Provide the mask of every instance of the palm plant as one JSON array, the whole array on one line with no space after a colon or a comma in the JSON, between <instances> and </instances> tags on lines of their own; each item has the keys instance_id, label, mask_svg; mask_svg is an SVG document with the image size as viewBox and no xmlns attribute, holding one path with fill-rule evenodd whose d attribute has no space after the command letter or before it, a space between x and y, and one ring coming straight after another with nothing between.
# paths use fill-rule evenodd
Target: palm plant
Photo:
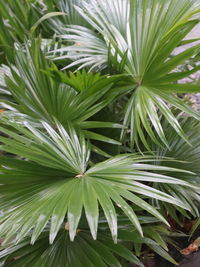
<instances>
[{"instance_id":1,"label":"palm plant","mask_svg":"<svg viewBox=\"0 0 200 267\"><path fill-rule=\"evenodd\" d=\"M0 69L1 74L0 91L1 97L0 132L1 151L0 164L0 196L2 215L0 219L0 236L3 240L0 252L1 266L106 266L127 266L129 261L139 266L144 266L139 257L146 246L174 264L176 263L167 252L167 244L169 231L168 214L178 221L178 215L199 217L199 191L199 130L199 114L173 93L200 92L198 85L178 84L179 80L198 70L198 66L187 72L178 72L177 68L189 58L199 52L200 46L195 46L173 57L173 51L198 22L199 8L198 0L135 0L41 1L21 0L13 6L10 0L0 7L3 19L0 23L0 42L5 56ZM189 119L173 110L172 106L194 117ZM21 23L20 16L25 12L24 23ZM26 5L31 16L27 15L24 5ZM12 51L8 51L8 47L12 47Z\"/></svg>"},{"instance_id":2,"label":"palm plant","mask_svg":"<svg viewBox=\"0 0 200 267\"><path fill-rule=\"evenodd\" d=\"M14 56L13 52L13 48L16 42L24 42L26 38L30 38L32 26L35 24L43 13L42 8L38 1L31 0L29 1L18 1L10 0L6 1L0 0L0 29L1 33L0 42L0 51L4 52L4 57L0 57L5 61L7 57L11 63Z\"/></svg>"},{"instance_id":3,"label":"palm plant","mask_svg":"<svg viewBox=\"0 0 200 267\"><path fill-rule=\"evenodd\" d=\"M105 0L101 3L97 0L88 1L83 1L82 8L76 6L77 10L93 28L93 30L79 25L74 25L66 27L66 34L60 36L65 40L73 42L71 46L68 45L56 50L57 53L62 52L62 55L54 59L69 59L73 60L71 64L67 65L67 69L78 65L78 69L89 66L93 69L101 70L109 67L115 72L126 73L131 79L130 89L126 92L132 93L127 105L124 117L124 124L130 126L131 132L130 136L132 144L138 144L138 136L148 150L149 148L145 138L144 131L151 137L154 142L159 143L149 124L149 120L154 128L161 142L167 145L167 140L161 125L157 108L163 114L181 137L187 139L175 117L165 102L199 119L199 114L193 111L178 98L170 93L199 92L199 86L192 85L192 86L176 84L179 80L198 70L199 66L188 72L177 72L176 68L187 59L198 53L200 48L199 44L171 58L170 56L174 49L182 42L184 37L190 32L199 21L195 15L199 14L199 6L198 1L182 1L179 4L176 0L172 1L163 1L157 0L151 1ZM123 129L121 137L124 136L125 131Z\"/></svg>"},{"instance_id":4,"label":"palm plant","mask_svg":"<svg viewBox=\"0 0 200 267\"><path fill-rule=\"evenodd\" d=\"M89 25L85 19L79 15L78 11L76 10L75 6L82 7L82 1L80 0L67 0L69 1L63 0L59 1L53 0L54 1L48 0L44 2L47 6L48 10L48 12L53 12L57 11L58 12L62 12L66 14L66 16L60 17L54 17L53 19L49 20L45 23L45 27L46 25L52 32L52 30L58 34L62 34L64 32L66 25L75 24L81 25L84 26L89 26Z\"/></svg>"},{"instance_id":5,"label":"palm plant","mask_svg":"<svg viewBox=\"0 0 200 267\"><path fill-rule=\"evenodd\" d=\"M170 191L173 196L179 198L184 202L186 206L189 205L192 212L193 217L199 217L199 194L200 192L198 186L195 190L195 188L199 183L199 176L200 172L199 167L199 156L200 150L199 135L200 127L199 122L189 117L184 117L179 114L180 119L180 123L190 142L192 146L181 140L175 130L165 121L163 121L163 127L166 134L170 138L169 144L169 148L163 148L156 146L150 139L148 142L151 148L154 152L156 156L155 164L168 166L174 168L179 167L189 171L195 173L195 177L190 174L182 175L181 179L188 182L192 185L193 183L194 187L186 190L183 187L178 185L175 187L168 185L163 184L158 186L154 185L152 186L168 194ZM177 215L176 210L178 208L179 214L183 214L183 216L190 217L183 209L177 207L172 207L168 208L168 204L160 203L158 205L164 206L164 210L178 223L180 223L180 220ZM162 161L163 157L166 158L174 158L177 160L171 161ZM180 177L177 173L173 173L174 177Z\"/></svg>"}]
</instances>

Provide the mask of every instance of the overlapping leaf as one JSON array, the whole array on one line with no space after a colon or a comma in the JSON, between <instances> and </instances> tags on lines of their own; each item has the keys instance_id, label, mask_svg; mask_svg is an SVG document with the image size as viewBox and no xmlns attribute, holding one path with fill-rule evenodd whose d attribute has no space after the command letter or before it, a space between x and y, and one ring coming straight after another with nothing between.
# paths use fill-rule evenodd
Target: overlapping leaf
<instances>
[{"instance_id":1,"label":"overlapping leaf","mask_svg":"<svg viewBox=\"0 0 200 267\"><path fill-rule=\"evenodd\" d=\"M22 113L28 115L33 118L43 120L54 125L56 119L65 126L68 122L72 123L75 128L82 129L80 128L88 129L102 127L113 127L114 124L104 124L103 122L95 124L87 122L87 125L82 126L83 123L110 103L123 89L123 87L117 87L111 90L113 86L121 77L116 76L111 77L105 76L89 74L85 72L80 72L75 75L71 73L68 75L61 73L54 67L52 72L47 70L50 68L49 62L45 58L39 48L40 42L32 42L31 49L27 46L24 52L22 48L16 51L16 67L12 65L12 76L6 78L6 90L13 96L13 101L8 101L8 99L1 99L1 103L5 107ZM85 133L89 138L115 144L120 144L119 142L101 135L93 133L89 131L85 131ZM115 128L117 127L122 128L122 126L115 124Z\"/></svg>"},{"instance_id":2,"label":"overlapping leaf","mask_svg":"<svg viewBox=\"0 0 200 267\"><path fill-rule=\"evenodd\" d=\"M178 135L189 144L189 140L183 130L180 124L178 119L173 113L169 105L173 106L178 109L182 110L184 112L189 114L198 120L199 120L199 113L186 104L183 99L177 97L169 94L160 90L139 86L135 91L127 104L124 120L124 125L130 125L130 136L132 147L135 142L139 148L140 140L141 140L147 150L151 151L151 150L146 139L146 134L151 138L153 142L159 146L162 146L162 143L169 148L168 139L170 143L169 137L165 132L162 126L161 117L160 115L162 114ZM122 129L121 138L123 139L126 129ZM158 140L156 135L160 138Z\"/></svg>"},{"instance_id":3,"label":"overlapping leaf","mask_svg":"<svg viewBox=\"0 0 200 267\"><path fill-rule=\"evenodd\" d=\"M2 248L0 255L0 259L2 259L3 264L9 266L16 266L16 264L29 264L29 266L37 266L36 264L42 263L45 266L53 266L56 264L61 266L65 264L69 266L79 262L80 255L82 255L81 266L89 265L92 262L103 264L102 266L107 266L110 264L114 264L117 266L122 266L118 258L122 258L139 266L143 266L141 262L125 247L121 241L130 242L134 241L135 247L145 244L172 263L175 264L175 262L167 252L167 248L165 242L162 238L162 233L167 235L167 230L163 227L149 225L148 227L144 227L146 237L139 236L137 232L132 230L131 231L123 230L120 231L120 243L114 245L107 232L100 231L98 241L93 241L88 230L83 228L78 230L74 243L70 242L67 229L60 231L53 245L48 245L48 239L47 232L43 233L34 246L30 246L28 237L12 248ZM12 262L12 258L17 256L22 255L14 262ZM42 260L37 258L38 253L43 255ZM63 250L63 254L61 253L59 245L62 244ZM87 246L87 256L83 255ZM56 254L52 254L55 250ZM89 252L89 260L88 257L88 250ZM57 253L59 257L56 257ZM135 251L136 255L137 251ZM48 256L52 255L52 257Z\"/></svg>"},{"instance_id":4,"label":"overlapping leaf","mask_svg":"<svg viewBox=\"0 0 200 267\"><path fill-rule=\"evenodd\" d=\"M136 231L126 230L120 230L119 233L119 237L122 241L126 241L133 242L136 255L140 256L141 251L143 243L144 244L151 248L154 252L173 264L177 265L177 264L173 258L167 253L168 249L165 241L162 236L163 234L166 235L168 231L161 226L158 226L150 225L146 227L143 227L145 237L140 237Z\"/></svg>"},{"instance_id":5,"label":"overlapping leaf","mask_svg":"<svg viewBox=\"0 0 200 267\"><path fill-rule=\"evenodd\" d=\"M191 144L191 146L184 142L167 122L163 119L163 126L165 134L169 137L169 149L165 149L154 145L150 140L148 143L150 147L155 153L157 159L154 163L175 168L179 166L179 168L183 168L189 171L196 173L196 176L187 174L180 175L177 173L172 174L179 179L186 181L198 187L196 188L190 188L186 189L180 185L173 186L169 185L154 185L154 187L166 193L171 193L175 197L177 197L190 206L193 216L199 216L199 208L198 210L200 199L199 181L200 169L199 163L200 147L200 141L199 134L200 130L199 123L193 119L188 117L181 117L181 125L189 140ZM163 205L170 215L179 223L179 219L176 214L176 207L166 204L159 203ZM172 161L167 161L163 162L162 159L164 157L172 157L176 160ZM187 216L184 210L177 208L183 215Z\"/></svg>"},{"instance_id":6,"label":"overlapping leaf","mask_svg":"<svg viewBox=\"0 0 200 267\"><path fill-rule=\"evenodd\" d=\"M25 2L21 1L10 0L6 1L1 0L0 3L0 42L1 50L5 53L3 58L1 55L1 60L4 59L4 63L8 63L6 59L13 63L14 57L14 50L15 42L23 43L25 40L31 36L30 29L38 20L43 13L40 1L34 1L30 0Z\"/></svg>"},{"instance_id":7,"label":"overlapping leaf","mask_svg":"<svg viewBox=\"0 0 200 267\"><path fill-rule=\"evenodd\" d=\"M100 218L98 241L92 240L91 236L84 224L84 220L81 224L77 232L75 239L73 243L70 242L69 237L67 223L64 228L60 230L53 244L49 246L48 239L48 235L47 228L34 245L30 246L30 241L29 236L16 245L11 247L2 247L0 254L0 258L3 265L14 266L17 264L33 264L38 264L37 253L43 254L42 261L44 267L48 262L48 265L53 267L56 264L72 266L76 263L77 265L77 259L73 259L67 255L73 255L77 258L78 255L82 257L81 263L84 266L90 264L87 258L89 250L90 260L91 261L95 260L95 263L103 262L106 266L109 264L114 264L118 266L121 266L119 262L115 259L115 253L118 259L125 259L138 265L139 266L143 266L135 256L135 255L140 256L142 245L144 244L150 247L154 251L159 254L167 260L174 264L176 264L167 252L168 250L167 245L162 235L168 235L168 232L164 226L155 225L158 221L155 218L139 216L138 218L143 225L144 237L141 237L137 231L136 232L123 215L119 215L119 221L121 220L126 229L119 231L119 243L114 245L108 232L106 226L102 226L104 218ZM131 252L124 246L123 242L129 242L131 244L134 240L134 245L135 253ZM58 245L62 242L63 254L62 254ZM85 245L87 248L87 255L83 257L82 252L85 252ZM56 251L55 255L59 254L59 258L51 254L53 250ZM22 257L18 257L13 263L12 258L20 255ZM78 247L79 254L76 256L76 247ZM97 258L97 253L101 259ZM83 243L84 247L81 247ZM39 261L41 265L41 259ZM152 225L153 221L154 225ZM48 256L52 255L52 257Z\"/></svg>"},{"instance_id":8,"label":"overlapping leaf","mask_svg":"<svg viewBox=\"0 0 200 267\"><path fill-rule=\"evenodd\" d=\"M0 71L8 73L8 77L0 82L1 103L3 108L10 110L1 115L0 138L2 155L0 159L0 205L4 215L0 217L0 235L4 240L4 244L10 246L0 252L3 266L104 266L122 266L119 257L142 266L136 257L124 246L122 241L132 243L136 256L140 255L143 243L166 259L176 264L168 254L164 236L169 234L158 222L168 223L163 216L166 212L178 222L177 211L187 217L189 212L194 216L198 216L199 190L199 124L189 118L182 120L171 110L170 105L200 120L199 113L194 111L173 93L199 92L199 85L179 84L179 80L197 72L200 66L195 66L190 71L180 72L178 67L200 51L200 46L196 45L177 55L172 56L175 48L185 42L184 38L198 22L200 3L196 0L90 0L28 1L0 0L0 40L2 63L10 66L1 65ZM130 151L135 144L142 149L141 141L147 150L153 151L156 157L134 154L123 154L113 157L103 151L106 146L98 146L99 141L120 145L114 138L120 134L108 133L97 128L122 128L121 140L126 133L130 133L132 146L127 146L120 151ZM118 110L115 115L114 123L108 121L109 104L117 97L122 95L127 102L123 126L119 124L122 120ZM48 59L57 56L56 66L43 56L55 45L55 49ZM90 153L90 149L110 158L107 161ZM41 42L34 38L41 29ZM58 71L66 65L71 72ZM118 146L112 154L120 154ZM63 36L55 36L51 39L54 32ZM87 68L81 72L76 69ZM110 76L105 74L124 74ZM64 16L54 17L60 13ZM101 73L92 73L101 70Z\"/></svg>"},{"instance_id":9,"label":"overlapping leaf","mask_svg":"<svg viewBox=\"0 0 200 267\"><path fill-rule=\"evenodd\" d=\"M95 165L89 168L88 164L90 152L86 142L83 136L78 137L75 131L69 126L67 132L61 124L57 123L56 130L46 123L42 123L45 131L40 130L25 121L25 126L11 122L5 121L0 130L12 138L0 136L0 140L3 144L0 150L20 156L26 160L1 157L0 193L1 206L5 213L0 219L1 224L0 229L1 236L5 236L5 241L14 236L17 242L31 232L32 237L31 242L35 242L47 224L50 223L50 244L53 242L63 222L68 222L70 239L74 240L81 216L84 209L92 236L96 240L98 224L99 208L103 210L113 238L117 242L117 213L114 205L118 206L142 235L142 229L137 216L127 201L141 207L163 222L167 223L158 211L142 199L141 195L170 203L188 209L180 200L142 183L147 182L178 184L188 187L192 186L187 182L164 175L152 173L152 171L169 171L186 172L181 170L148 164L153 160L150 156L146 158L136 155L121 155Z\"/></svg>"},{"instance_id":10,"label":"overlapping leaf","mask_svg":"<svg viewBox=\"0 0 200 267\"><path fill-rule=\"evenodd\" d=\"M151 79L156 80L158 77L168 73L172 69L173 69L184 60L194 54L198 47L192 48L170 60L163 67L163 64L169 57L171 53L180 43L185 36L198 22L198 20L189 20L194 18L194 14L199 12L199 3L195 0L186 1L168 0L163 1L157 0L148 1L146 0L132 2L128 0L120 1L110 1L106 0L102 1L97 0L93 0L88 3L84 0L82 8L76 7L80 13L93 27L99 33L107 48L104 58L99 56L99 65L107 62L106 55L108 56L108 50L109 46L114 56L117 49L118 53L118 58L122 57L124 53L127 53L127 62L124 69L139 83L146 80L148 75L154 74ZM77 57L83 57L83 63L85 63L85 59L93 56L94 52L88 50L85 53L78 49L90 49L87 46L88 39L85 44L83 36L84 32L84 28L73 26L69 29L72 35L69 35L72 41L79 44L77 48ZM66 51L75 50L75 46L65 47ZM92 31L90 36L86 38L92 40ZM68 34L62 37L68 39ZM79 59L77 65L82 63ZM88 28L85 28L85 32L87 32Z\"/></svg>"},{"instance_id":11,"label":"overlapping leaf","mask_svg":"<svg viewBox=\"0 0 200 267\"><path fill-rule=\"evenodd\" d=\"M83 7L82 6L83 1L79 0L59 0L61 1L53 0L48 0L43 3L47 8L46 12L46 14L57 11L60 12L65 13L65 16L61 17L55 17L46 21L45 22L43 26L46 30L47 27L50 32L55 32L58 34L62 34L65 32L65 28L69 25L73 24L85 26L89 26L89 25L85 19L81 16L75 8L75 6ZM86 1L89 2L89 0Z\"/></svg>"},{"instance_id":12,"label":"overlapping leaf","mask_svg":"<svg viewBox=\"0 0 200 267\"><path fill-rule=\"evenodd\" d=\"M68 231L61 230L59 233L53 245L49 245L47 233L43 233L34 246L30 246L29 238L27 238L15 246L0 251L0 259L2 259L2 266L26 266L35 267L39 266L48 267L52 267L56 266L60 267L67 266L71 267L75 266L80 267L91 266L97 266L104 267L113 265L114 266L122 267L119 257L124 259L139 266L144 266L132 252L127 247L122 244L114 244L109 236L104 234L99 234L99 240L97 241L92 240L89 232L85 230L78 232L74 242L70 242ZM20 256L13 262L12 260L15 256Z\"/></svg>"},{"instance_id":13,"label":"overlapping leaf","mask_svg":"<svg viewBox=\"0 0 200 267\"><path fill-rule=\"evenodd\" d=\"M58 53L67 53L57 58L58 59L72 58L73 62L68 67L77 66L79 68L89 66L102 69L108 67L110 61L114 70L128 73L132 78L133 90L138 86L138 90L135 90L127 106L124 122L131 130L131 139L132 145L140 139L147 149L146 138L143 132L145 130L155 143L161 142L167 145L167 141L164 135L157 109L162 112L180 136L185 139L186 138L178 122L172 114L166 103L167 103L193 116L199 120L199 114L194 112L178 98L170 93L175 92L181 93L186 92L200 92L199 85L185 85L177 84L177 81L197 71L198 67L186 72L177 72L177 67L196 54L200 51L200 46L199 44L173 57L171 55L175 48L180 45L185 36L189 33L198 22L199 10L199 2L195 0L167 0L163 1L159 0L144 0L132 1L128 0L108 1L91 0L90 3L84 2L83 7L75 7L79 12L95 30L93 33L91 29L78 26L71 26L66 29L67 33L61 37L74 43L72 45L63 47L57 50ZM151 131L151 124L156 130L156 135ZM138 91L141 92L142 97L138 97ZM147 105L142 105L144 100ZM136 111L136 106L141 109ZM123 137L125 132L121 132ZM156 140L158 135L160 140Z\"/></svg>"}]
</instances>

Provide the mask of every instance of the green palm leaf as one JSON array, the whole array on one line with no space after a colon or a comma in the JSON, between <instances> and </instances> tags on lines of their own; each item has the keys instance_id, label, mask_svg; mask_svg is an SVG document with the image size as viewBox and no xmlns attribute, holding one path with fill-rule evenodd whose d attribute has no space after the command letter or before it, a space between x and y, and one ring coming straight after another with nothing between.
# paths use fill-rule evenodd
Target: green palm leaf
<instances>
[{"instance_id":1,"label":"green palm leaf","mask_svg":"<svg viewBox=\"0 0 200 267\"><path fill-rule=\"evenodd\" d=\"M57 17L49 19L42 25L45 31L47 29L51 32L53 31L52 30L58 34L63 34L67 25L71 25L73 24L85 26L89 26L87 22L78 12L75 8L75 6L82 7L82 3L84 3L80 0L58 0L60 1L54 0L48 0L43 3L46 8L46 14L57 11L60 12L65 13L65 16L61 18L62 17ZM89 0L86 1L89 2Z\"/></svg>"},{"instance_id":2,"label":"green palm leaf","mask_svg":"<svg viewBox=\"0 0 200 267\"><path fill-rule=\"evenodd\" d=\"M0 249L0 266L78 266L124 266L131 263L143 266L139 259L147 247L173 264L177 264L168 253L167 243L173 243L169 238L168 217L172 218L179 224L181 218L199 217L200 188L199 183L199 154L200 150L199 137L199 113L192 109L180 96L184 92L195 93L200 92L199 84L181 84L181 80L199 71L200 67L192 63L187 70L182 71L184 62L198 60L200 45L194 43L198 39L184 40L199 22L200 4L198 0L41 0L0 0L0 113L0 145L1 149L0 166L0 236L3 242ZM184 51L177 53L177 47L188 43L192 45ZM193 232L199 224L198 220Z\"/></svg>"},{"instance_id":3,"label":"green palm leaf","mask_svg":"<svg viewBox=\"0 0 200 267\"><path fill-rule=\"evenodd\" d=\"M121 76L114 76L110 77L106 75L94 74L83 72L79 72L75 75L72 73L66 74L59 72L55 65L51 70L49 63L45 58L39 48L40 42L32 42L31 48L27 46L25 53L22 48L16 51L16 66L12 66L10 72L9 76L4 78L6 82L5 92L12 95L11 101L6 98L0 101L3 107L21 113L23 118L24 114L33 118L43 120L49 123L53 126L57 120L65 126L70 122L76 129L89 129L101 127L112 127L124 128L120 125L97 123L94 127L94 124L87 122L87 126L82 124L109 104L120 92L124 90L123 86L113 87L121 78ZM91 139L120 145L120 142L101 135L85 131L85 134Z\"/></svg>"},{"instance_id":4,"label":"green palm leaf","mask_svg":"<svg viewBox=\"0 0 200 267\"><path fill-rule=\"evenodd\" d=\"M24 43L24 41L31 36L30 31L31 27L35 24L43 13L42 6L40 1L28 0L30 1L20 1L10 0L6 1L0 0L0 43L1 49L5 54L4 63L7 63L7 59L13 63L15 52L14 54L14 49L16 42ZM2 56L1 60L4 58Z\"/></svg>"},{"instance_id":5,"label":"green palm leaf","mask_svg":"<svg viewBox=\"0 0 200 267\"><path fill-rule=\"evenodd\" d=\"M184 38L193 28L199 21L195 18L195 14L199 14L199 3L195 0L167 0L163 1L157 0L127 1L102 1L94 0L89 3L84 2L83 7L75 7L79 12L95 30L95 33L90 29L78 26L72 26L66 29L67 33L61 37L65 40L71 40L74 44L63 47L53 52L66 53L56 59L60 59L71 58L74 62L67 67L78 66L78 68L92 66L92 68L103 69L109 66L110 61L115 70L129 74L132 78L132 84L133 95L127 106L124 122L125 125L130 127L131 131L131 142L133 147L134 142L139 143L140 139L148 150L149 149L146 141L145 131L157 144L160 142L167 145L167 141L160 122L158 110L165 116L180 136L188 142L187 138L181 128L179 123L173 115L165 102L193 116L199 120L199 114L186 105L178 98L170 93L173 92L200 92L199 87L194 85L178 85L173 83L190 74L177 72L176 68L200 51L200 46L199 44L171 58L171 54ZM155 135L151 129L151 125L157 131ZM199 69L195 68L192 72L196 72ZM123 129L122 138L126 132Z\"/></svg>"},{"instance_id":6,"label":"green palm leaf","mask_svg":"<svg viewBox=\"0 0 200 267\"><path fill-rule=\"evenodd\" d=\"M4 120L0 130L11 138L0 136L0 140L3 144L0 149L27 159L23 160L1 157L1 164L1 206L5 213L0 219L1 224L0 229L1 236L5 236L5 241L15 236L16 242L20 241L23 237L32 232L32 243L34 243L45 227L50 221L50 244L53 242L63 222L67 219L70 239L74 240L83 209L85 213L93 238L96 239L99 213L99 207L103 210L113 238L117 243L117 213L114 205L118 206L142 235L142 229L136 214L126 200L142 208L163 222L167 223L160 213L140 197L155 198L179 206L184 209L190 209L179 198L175 198L169 195L142 183L151 181L157 183L178 184L191 188L189 183L165 175L152 173L152 171L185 171L172 168L151 165L152 157L142 157L138 155L123 155L115 157L90 167L89 166L90 151L87 143L82 135L78 136L73 128L69 126L67 131L62 125L57 123L56 130L46 123L42 123L44 130L40 130L25 121L25 126Z\"/></svg>"},{"instance_id":7,"label":"green palm leaf","mask_svg":"<svg viewBox=\"0 0 200 267\"><path fill-rule=\"evenodd\" d=\"M156 166L157 164L164 165L169 167L178 168L183 168L196 174L195 176L188 174L180 175L177 173L173 173L173 176L194 185L198 188L193 188L187 189L179 185L174 186L161 184L152 186L166 193L170 193L175 197L179 198L190 206L192 213L192 215L196 217L199 216L199 212L198 208L200 199L199 182L200 169L199 166L200 144L199 134L200 128L198 122L191 118L185 117L181 118L181 126L186 134L191 146L184 142L167 122L165 119L163 122L163 127L166 134L169 138L169 149L157 147L150 140L148 143L150 147L154 152L156 156L157 160L155 162ZM176 214L176 207L162 203L166 210L167 209L169 214L178 222L180 222ZM172 161L162 161L163 157L172 157L176 160ZM187 216L184 210L178 208L178 211L182 213Z\"/></svg>"},{"instance_id":8,"label":"green palm leaf","mask_svg":"<svg viewBox=\"0 0 200 267\"><path fill-rule=\"evenodd\" d=\"M75 266L79 267L90 266L99 266L104 267L113 265L114 266L122 267L119 258L124 259L139 266L144 266L133 253L122 244L114 244L109 236L99 232L99 240L97 241L92 240L89 232L85 229L78 231L74 242L70 241L69 235L67 230L61 230L58 235L53 245L49 245L48 240L48 236L45 231L34 245L31 247L29 237L11 248L6 248L0 252L0 259L2 259L2 266L26 266L35 267L40 265L45 267L50 266L50 267L57 266L61 267L64 266ZM15 256L20 256L15 261L11 261Z\"/></svg>"},{"instance_id":9,"label":"green palm leaf","mask_svg":"<svg viewBox=\"0 0 200 267\"><path fill-rule=\"evenodd\" d=\"M82 8L76 7L82 16L102 35L102 39L107 47L107 55L109 43L113 51L117 49L119 59L128 50L127 59L127 63L124 69L133 77L136 82L140 83L145 80L145 77L148 73L148 69L158 77L161 73L160 65L164 69L163 64L184 37L198 22L198 20L188 21L194 17L194 14L199 12L199 5L196 0L185 1L169 0L163 1L157 0L149 1L145 0L132 2L128 0L124 1L109 1L105 0L100 2L97 0L93 0L88 3L85 1ZM76 50L81 52L82 47L87 49L87 45L80 34L83 34L84 28L79 31L74 25L70 30L74 35L70 36L72 41L80 43ZM166 63L166 66L171 66L170 70L175 68L171 62L180 64L179 60L183 60L189 57L189 53L194 54L197 47L187 50L190 52L184 52L173 59ZM88 50L86 55L80 54L79 58L84 57L92 57L93 53ZM75 46L65 48L67 52L76 47ZM68 38L68 35L64 35L63 38ZM107 60L105 57L104 61L105 65ZM163 46L166 50L163 52ZM85 31L89 30L85 27ZM99 58L100 61L104 58ZM159 68L159 73L156 72Z\"/></svg>"},{"instance_id":10,"label":"green palm leaf","mask_svg":"<svg viewBox=\"0 0 200 267\"><path fill-rule=\"evenodd\" d=\"M166 234L166 229L161 228L163 227L157 226L152 225L150 226L144 227L144 229L145 237L142 237L138 236L137 232L129 230L130 231L124 230L120 230L119 233L119 238L123 241L135 242L134 243L134 247L136 255L140 256L141 250L143 244L147 245L150 248L157 254L164 258L168 261L175 265L177 265L176 261L167 253L168 249L164 240L163 239L162 234Z\"/></svg>"}]
</instances>

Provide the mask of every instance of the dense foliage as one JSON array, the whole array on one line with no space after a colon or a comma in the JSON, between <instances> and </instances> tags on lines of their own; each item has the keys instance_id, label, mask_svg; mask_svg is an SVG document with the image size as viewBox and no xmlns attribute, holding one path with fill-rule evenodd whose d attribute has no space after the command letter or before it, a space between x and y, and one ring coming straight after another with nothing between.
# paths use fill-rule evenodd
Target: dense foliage
<instances>
[{"instance_id":1,"label":"dense foliage","mask_svg":"<svg viewBox=\"0 0 200 267\"><path fill-rule=\"evenodd\" d=\"M0 235L2 242L0 253L0 266L57 267L127 266L130 262L142 267L142 253L148 248L174 264L177 264L167 252L170 233L169 218L181 225L181 218L198 218L200 198L200 137L199 112L195 111L183 98L183 94L200 92L199 84L179 82L200 69L198 63L186 70L185 64L200 53L200 44L194 44L189 48L175 55L174 50L185 43L185 38L199 22L200 14L200 5L198 0L12 0L0 0L0 112L0 138L1 146L0 169L0 205L2 213L0 217ZM197 40L188 40L188 44Z\"/></svg>"}]
</instances>

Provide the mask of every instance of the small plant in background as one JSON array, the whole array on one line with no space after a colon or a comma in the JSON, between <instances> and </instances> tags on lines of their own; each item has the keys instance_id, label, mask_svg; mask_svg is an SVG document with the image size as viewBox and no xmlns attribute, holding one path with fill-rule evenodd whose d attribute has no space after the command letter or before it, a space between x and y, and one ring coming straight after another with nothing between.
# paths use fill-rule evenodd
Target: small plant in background
<instances>
[{"instance_id":1,"label":"small plant in background","mask_svg":"<svg viewBox=\"0 0 200 267\"><path fill-rule=\"evenodd\" d=\"M186 64L193 58L197 58L200 52L200 45L196 44L184 51L172 56L174 50L181 45L188 34L199 22L200 6L197 0L86 0L32 1L0 0L0 91L1 97L0 132L1 151L0 164L0 201L1 205L0 228L1 247L0 254L1 266L56 266L60 267L127 266L131 263L141 266L149 254L156 253L173 264L177 264L168 252L168 243L173 243L170 236L172 222L180 226L185 218L194 220L199 217L200 189L199 182L200 164L199 113L183 100L182 94L200 92L199 83L189 83L181 84L180 81L199 70L199 64L193 63L188 70Z\"/></svg>"}]
</instances>

